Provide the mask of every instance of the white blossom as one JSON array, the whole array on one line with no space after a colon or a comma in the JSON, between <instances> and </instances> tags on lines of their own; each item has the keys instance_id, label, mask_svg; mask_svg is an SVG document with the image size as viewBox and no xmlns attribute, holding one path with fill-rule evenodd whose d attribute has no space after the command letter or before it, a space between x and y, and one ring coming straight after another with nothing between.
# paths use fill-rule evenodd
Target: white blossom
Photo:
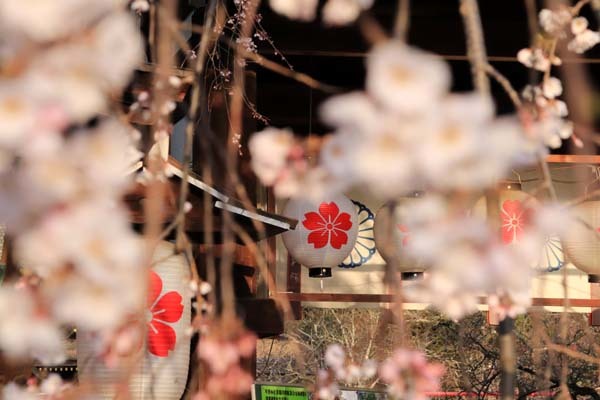
<instances>
[{"instance_id":1,"label":"white blossom","mask_svg":"<svg viewBox=\"0 0 600 400\"><path fill-rule=\"evenodd\" d=\"M110 285L102 284L96 280L92 280L72 274L59 280L52 277L45 282L43 294L52 301L50 307L54 318L66 324L75 324L82 329L97 330L116 328L125 320L135 313L142 306L141 301L144 291L143 279L140 279L144 272L140 270L133 273L126 270L114 272L113 278L115 282Z\"/></svg>"},{"instance_id":2,"label":"white blossom","mask_svg":"<svg viewBox=\"0 0 600 400\"><path fill-rule=\"evenodd\" d=\"M587 29L582 32L576 35L573 40L569 42L568 46L567 46L569 50L574 52L578 54L581 54L590 49L600 42L600 33Z\"/></svg>"},{"instance_id":3,"label":"white blossom","mask_svg":"<svg viewBox=\"0 0 600 400\"><path fill-rule=\"evenodd\" d=\"M269 0L269 4L274 11L289 18L304 21L311 21L315 18L317 5L318 5L318 0Z\"/></svg>"},{"instance_id":4,"label":"white blossom","mask_svg":"<svg viewBox=\"0 0 600 400\"><path fill-rule=\"evenodd\" d=\"M355 21L363 10L370 8L373 4L373 0L328 0L323 9L323 19L326 24L333 25L346 25Z\"/></svg>"},{"instance_id":5,"label":"white blossom","mask_svg":"<svg viewBox=\"0 0 600 400\"><path fill-rule=\"evenodd\" d=\"M105 18L97 25L90 42L86 43L92 56L90 58L94 66L95 72L102 83L110 89L120 88L127 84L133 74L133 69L143 61L144 52L143 45L139 29L131 15L124 13L115 13Z\"/></svg>"},{"instance_id":6,"label":"white blossom","mask_svg":"<svg viewBox=\"0 0 600 400\"><path fill-rule=\"evenodd\" d=\"M204 281L200 284L199 289L200 294L204 296L209 294L212 290L212 289L211 285L207 282Z\"/></svg>"},{"instance_id":7,"label":"white blossom","mask_svg":"<svg viewBox=\"0 0 600 400\"><path fill-rule=\"evenodd\" d=\"M542 9L539 13L539 21L540 25L545 32L554 35L562 36L562 32L567 25L571 21L572 17L570 12L567 7L562 6L557 9L553 10L547 9Z\"/></svg>"},{"instance_id":8,"label":"white blossom","mask_svg":"<svg viewBox=\"0 0 600 400\"><path fill-rule=\"evenodd\" d=\"M148 0L133 0L130 6L132 10L137 12L139 13L146 12L149 10L150 6L148 2Z\"/></svg>"},{"instance_id":9,"label":"white blossom","mask_svg":"<svg viewBox=\"0 0 600 400\"><path fill-rule=\"evenodd\" d=\"M344 366L346 358L345 352L343 348L338 344L333 344L328 346L326 350L325 357L325 362L327 366L335 370L340 369Z\"/></svg>"},{"instance_id":10,"label":"white blossom","mask_svg":"<svg viewBox=\"0 0 600 400\"><path fill-rule=\"evenodd\" d=\"M584 32L588 27L588 22L586 18L584 17L576 17L578 18L574 18L571 22L571 31L574 35L578 35Z\"/></svg>"},{"instance_id":11,"label":"white blossom","mask_svg":"<svg viewBox=\"0 0 600 400\"><path fill-rule=\"evenodd\" d=\"M13 382L10 382L4 387L1 393L3 399L8 400L39 400L39 396L33 390L29 390L29 388L23 388Z\"/></svg>"},{"instance_id":12,"label":"white blossom","mask_svg":"<svg viewBox=\"0 0 600 400\"><path fill-rule=\"evenodd\" d=\"M420 114L425 112L449 90L451 78L449 68L445 62L429 53L408 46L398 41L389 41L374 47L367 59L367 71L366 86L367 92L371 95L386 109L405 115Z\"/></svg>"},{"instance_id":13,"label":"white blossom","mask_svg":"<svg viewBox=\"0 0 600 400\"><path fill-rule=\"evenodd\" d=\"M348 130L353 130L368 131L382 117L381 112L378 111L377 106L367 94L359 91L331 97L324 102L320 107L320 115L322 120L331 126L345 128Z\"/></svg>"},{"instance_id":14,"label":"white blossom","mask_svg":"<svg viewBox=\"0 0 600 400\"><path fill-rule=\"evenodd\" d=\"M48 315L43 315L29 295L23 290L17 290L4 286L0 290L0 318L2 322L0 326L0 347L8 357L32 357L46 363L59 363L64 361L63 336L59 327Z\"/></svg>"},{"instance_id":15,"label":"white blossom","mask_svg":"<svg viewBox=\"0 0 600 400\"><path fill-rule=\"evenodd\" d=\"M536 48L532 49L528 48L524 48L517 53L517 57L518 61L528 67L544 72L550 69L551 65L551 61L544 53L542 49Z\"/></svg>"},{"instance_id":16,"label":"white blossom","mask_svg":"<svg viewBox=\"0 0 600 400\"><path fill-rule=\"evenodd\" d=\"M541 141L542 143L551 148L559 148L562 144L562 140L567 139L573 134L573 125L571 121L566 121L559 117L550 115L544 118L531 124L529 130L529 134Z\"/></svg>"},{"instance_id":17,"label":"white blossom","mask_svg":"<svg viewBox=\"0 0 600 400\"><path fill-rule=\"evenodd\" d=\"M355 142L360 153L360 157L346 161L354 163L353 169L356 181L364 184L377 196L383 199L396 198L411 188L417 179L414 169L414 160L410 154L412 142L405 137L429 127L416 123L404 125L396 124L388 126L386 130L382 123L382 127L371 137Z\"/></svg>"},{"instance_id":18,"label":"white blossom","mask_svg":"<svg viewBox=\"0 0 600 400\"><path fill-rule=\"evenodd\" d=\"M84 28L106 13L121 5L122 1L114 0L107 1L103 0L21 0L17 1L0 1L0 13L1 29L17 34L23 34L33 40L40 41L50 41L67 35Z\"/></svg>"},{"instance_id":19,"label":"white blossom","mask_svg":"<svg viewBox=\"0 0 600 400\"><path fill-rule=\"evenodd\" d=\"M253 134L249 141L249 150L252 156L251 164L254 171L263 184L268 185L273 185L284 171L286 167L290 152L295 143L293 133L289 130L273 128L269 127L262 131Z\"/></svg>"},{"instance_id":20,"label":"white blossom","mask_svg":"<svg viewBox=\"0 0 600 400\"><path fill-rule=\"evenodd\" d=\"M66 387L59 374L53 373L48 375L42 382L39 386L40 391L42 394L51 396L54 395L58 395Z\"/></svg>"},{"instance_id":21,"label":"white blossom","mask_svg":"<svg viewBox=\"0 0 600 400\"><path fill-rule=\"evenodd\" d=\"M20 80L12 80L10 81L2 79L0 83L0 146L5 148L12 149L23 142L29 130L33 128L35 123L35 115L37 111L37 106L31 97L27 96L27 83Z\"/></svg>"},{"instance_id":22,"label":"white blossom","mask_svg":"<svg viewBox=\"0 0 600 400\"><path fill-rule=\"evenodd\" d=\"M77 122L84 122L102 112L106 110L107 104L106 94L103 89L90 61L90 53L81 47L73 46L53 49L46 52L35 58L28 72L26 79L30 80L32 86L36 88L36 94L41 100L50 104L57 104L65 111L69 118Z\"/></svg>"},{"instance_id":23,"label":"white blossom","mask_svg":"<svg viewBox=\"0 0 600 400\"><path fill-rule=\"evenodd\" d=\"M543 95L549 99L553 99L561 95L563 91L562 83L559 79L554 77L550 77L550 78L544 81L542 87Z\"/></svg>"}]
</instances>

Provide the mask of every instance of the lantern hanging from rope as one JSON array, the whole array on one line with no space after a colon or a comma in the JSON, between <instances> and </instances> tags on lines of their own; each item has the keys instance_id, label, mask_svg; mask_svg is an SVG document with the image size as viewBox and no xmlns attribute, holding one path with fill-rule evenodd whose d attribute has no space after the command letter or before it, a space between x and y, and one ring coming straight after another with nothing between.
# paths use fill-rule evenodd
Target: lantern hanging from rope
<instances>
[{"instance_id":1,"label":"lantern hanging from rope","mask_svg":"<svg viewBox=\"0 0 600 400\"><path fill-rule=\"evenodd\" d=\"M573 217L578 220L571 224L563 240L565 251L569 260L580 270L588 274L588 280L592 283L600 283L600 199L594 199L574 206L571 210Z\"/></svg>"},{"instance_id":2,"label":"lantern hanging from rope","mask_svg":"<svg viewBox=\"0 0 600 400\"><path fill-rule=\"evenodd\" d=\"M147 307L145 321L137 321L137 326L145 326L146 340L137 352L142 352L129 380L129 388L132 400L148 400L152 399L171 400L179 400L184 392L187 379L190 353L190 336L187 331L191 322L191 300L188 295L190 276L188 263L182 255L174 255L174 245L163 241L154 252L152 271L150 270ZM98 399L114 399L117 393L118 386L128 371L128 365L106 366L102 356L96 352L99 338L97 332L87 332L79 329L77 335L77 361L79 381L92 387Z\"/></svg>"},{"instance_id":3,"label":"lantern hanging from rope","mask_svg":"<svg viewBox=\"0 0 600 400\"><path fill-rule=\"evenodd\" d=\"M301 197L290 199L283 210L283 215L298 220L298 224L295 229L282 234L284 244L291 256L299 263L309 268L309 276L315 278L331 277L331 268L340 264L350 253L354 247L358 232L358 218L355 205L346 196L339 195L317 201Z\"/></svg>"},{"instance_id":4,"label":"lantern hanging from rope","mask_svg":"<svg viewBox=\"0 0 600 400\"><path fill-rule=\"evenodd\" d=\"M394 262L398 271L401 273L402 280L413 280L421 278L426 268L423 263L406 254L410 244L410 230L405 221L406 217L411 205L420 200L423 196L423 192L414 192L412 195L401 198L395 205L386 204L376 213L374 227L375 241L377 249L383 258L387 263Z\"/></svg>"},{"instance_id":5,"label":"lantern hanging from rope","mask_svg":"<svg viewBox=\"0 0 600 400\"><path fill-rule=\"evenodd\" d=\"M499 205L500 236L502 243L509 245L519 243L522 237L531 223L534 210L539 204L537 200L522 190L521 184L512 182L504 182L499 185L498 195ZM559 236L551 235L546 238L539 260L534 267L540 271L551 272L559 270L564 264L564 256L562 247ZM473 208L474 215L484 218L488 217L486 197L482 197L477 202Z\"/></svg>"}]
</instances>

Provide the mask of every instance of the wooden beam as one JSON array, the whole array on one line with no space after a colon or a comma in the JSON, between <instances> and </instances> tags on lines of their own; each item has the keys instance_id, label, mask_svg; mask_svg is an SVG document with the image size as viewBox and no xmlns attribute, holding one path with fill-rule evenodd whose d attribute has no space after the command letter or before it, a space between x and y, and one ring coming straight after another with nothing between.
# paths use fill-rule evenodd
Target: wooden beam
<instances>
[{"instance_id":1,"label":"wooden beam","mask_svg":"<svg viewBox=\"0 0 600 400\"><path fill-rule=\"evenodd\" d=\"M251 250L247 247L239 244L235 244L234 257L233 263L235 264L257 268L257 265L256 259ZM220 258L224 250L223 245L219 244L214 244L216 245L212 245L212 249L214 257ZM203 244L199 244L197 248L198 254L206 254L208 250L208 246Z\"/></svg>"},{"instance_id":2,"label":"wooden beam","mask_svg":"<svg viewBox=\"0 0 600 400\"><path fill-rule=\"evenodd\" d=\"M299 49L294 49L278 50L278 53L271 49L262 49L259 51L259 55L274 56L278 54L285 54L285 56L327 57L346 58L365 58L370 54L366 51L332 50L319 50L311 49L307 50ZM567 58L562 60L565 63L590 64L596 64L600 63L600 58ZM468 61L468 56L461 54L441 54L437 53L433 56L449 61ZM491 62L508 62L519 63L519 62L516 56L488 56L487 59Z\"/></svg>"},{"instance_id":3,"label":"wooden beam","mask_svg":"<svg viewBox=\"0 0 600 400\"><path fill-rule=\"evenodd\" d=\"M546 161L549 163L560 163L583 164L600 164L600 155L575 155L569 154L563 155L555 154L551 154L546 157Z\"/></svg>"},{"instance_id":4,"label":"wooden beam","mask_svg":"<svg viewBox=\"0 0 600 400\"><path fill-rule=\"evenodd\" d=\"M395 298L393 294L350 294L328 293L278 293L287 297L289 301L316 302L346 302L369 303L391 303L395 302ZM565 306L565 304L570 307L600 307L600 299L569 299L565 302L564 298L532 298L532 306ZM478 299L479 304L486 304L487 300L484 296ZM404 302L407 303L416 303L414 302Z\"/></svg>"}]
</instances>

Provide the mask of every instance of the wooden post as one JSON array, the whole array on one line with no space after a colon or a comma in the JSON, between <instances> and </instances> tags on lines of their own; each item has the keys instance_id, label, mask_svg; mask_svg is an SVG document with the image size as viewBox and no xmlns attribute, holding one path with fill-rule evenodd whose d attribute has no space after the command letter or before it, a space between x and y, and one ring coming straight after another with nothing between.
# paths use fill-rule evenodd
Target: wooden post
<instances>
[{"instance_id":1,"label":"wooden post","mask_svg":"<svg viewBox=\"0 0 600 400\"><path fill-rule=\"evenodd\" d=\"M500 352L500 363L501 367L500 384L500 388L501 400L510 400L514 399L514 393L516 382L516 361L515 346L514 325L514 320L509 317L505 317L499 324L498 328Z\"/></svg>"},{"instance_id":2,"label":"wooden post","mask_svg":"<svg viewBox=\"0 0 600 400\"><path fill-rule=\"evenodd\" d=\"M293 293L301 294L301 265L294 261L288 254L288 266L287 291ZM300 301L290 301L291 308L295 318L298 319L302 319L302 307Z\"/></svg>"},{"instance_id":3,"label":"wooden post","mask_svg":"<svg viewBox=\"0 0 600 400\"><path fill-rule=\"evenodd\" d=\"M592 309L590 314L589 319L590 326L600 326L600 308ZM590 283L590 299L600 299L600 283Z\"/></svg>"}]
</instances>

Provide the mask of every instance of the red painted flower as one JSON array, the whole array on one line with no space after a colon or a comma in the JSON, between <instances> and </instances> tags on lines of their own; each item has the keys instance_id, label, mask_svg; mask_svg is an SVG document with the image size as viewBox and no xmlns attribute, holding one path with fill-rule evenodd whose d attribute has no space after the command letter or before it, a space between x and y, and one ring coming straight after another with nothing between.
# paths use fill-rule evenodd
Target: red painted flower
<instances>
[{"instance_id":1,"label":"red painted flower","mask_svg":"<svg viewBox=\"0 0 600 400\"><path fill-rule=\"evenodd\" d=\"M303 222L304 227L312 232L308 236L308 243L312 243L315 248L324 248L329 242L334 249L339 249L348 242L348 237L346 233L352 226L351 218L350 214L344 212L340 213L338 206L334 202L326 203L325 202L320 204L318 212L309 212L304 215L305 218Z\"/></svg>"},{"instance_id":2,"label":"red painted flower","mask_svg":"<svg viewBox=\"0 0 600 400\"><path fill-rule=\"evenodd\" d=\"M150 271L150 281L148 297L148 309L147 313L148 335L148 350L154 355L160 357L167 357L169 352L175 348L176 342L176 331L167 323L175 323L181 319L183 311L182 296L178 293L174 291L168 292L159 298L162 291L163 284L159 275L153 271Z\"/></svg>"},{"instance_id":3,"label":"red painted flower","mask_svg":"<svg viewBox=\"0 0 600 400\"><path fill-rule=\"evenodd\" d=\"M409 243L410 239L410 232L407 226L402 224L397 224L397 227L400 233L399 232L402 247L406 247Z\"/></svg>"},{"instance_id":4,"label":"red painted flower","mask_svg":"<svg viewBox=\"0 0 600 400\"><path fill-rule=\"evenodd\" d=\"M531 209L524 208L522 203L518 200L507 200L502 203L501 216L502 222L501 231L503 244L509 244L518 242L527 227L528 227L531 216Z\"/></svg>"}]
</instances>

